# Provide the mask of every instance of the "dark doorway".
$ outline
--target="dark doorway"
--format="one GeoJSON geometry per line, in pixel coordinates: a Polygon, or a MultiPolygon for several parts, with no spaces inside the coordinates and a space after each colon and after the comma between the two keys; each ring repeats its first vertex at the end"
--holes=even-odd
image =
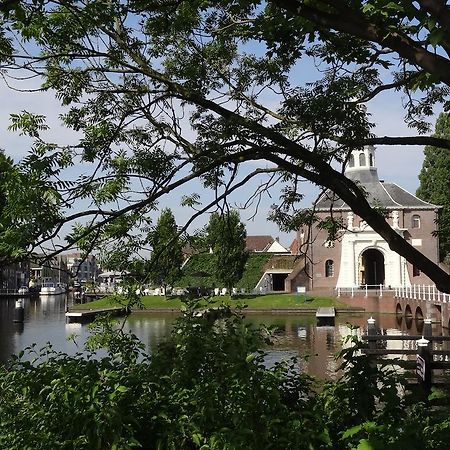
{"type": "Polygon", "coordinates": [[[385,274],[384,257],[380,250],[373,249],[368,249],[362,254],[363,276],[362,284],[371,287],[375,288],[381,284],[385,285],[384,284],[385,280],[385,274]]]}
{"type": "Polygon", "coordinates": [[[284,292],[285,290],[285,281],[288,275],[287,273],[273,273],[272,276],[272,283],[273,281],[272,287],[273,291],[284,292]]]}

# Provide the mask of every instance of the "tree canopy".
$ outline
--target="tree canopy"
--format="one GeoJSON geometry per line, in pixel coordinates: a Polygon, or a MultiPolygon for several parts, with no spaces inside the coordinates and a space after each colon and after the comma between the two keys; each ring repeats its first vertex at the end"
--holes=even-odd
{"type": "Polygon", "coordinates": [[[181,268],[183,260],[182,246],[178,232],[178,228],[172,212],[169,208],[164,208],[161,212],[160,216],[155,227],[151,232],[149,241],[152,247],[152,253],[148,266],[147,264],[149,278],[152,282],[164,287],[164,293],[166,287],[173,284],[181,278],[181,268]]]}
{"type": "Polygon", "coordinates": [[[223,214],[215,213],[211,214],[207,229],[207,241],[212,251],[213,255],[214,275],[218,282],[223,284],[231,294],[232,289],[242,277],[248,256],[245,246],[246,231],[245,226],[240,220],[239,214],[235,209],[223,214]]]}
{"type": "MultiPolygon", "coordinates": [[[[223,201],[253,178],[264,176],[264,182],[254,195],[255,204],[264,189],[279,183],[284,186],[280,200],[274,207],[272,218],[287,230],[315,220],[314,211],[299,211],[298,202],[302,199],[301,182],[305,179],[336,193],[398,252],[431,278],[441,290],[450,291],[450,277],[394,231],[380,212],[370,206],[360,188],[342,174],[350,151],[367,144],[428,144],[450,149],[450,140],[430,136],[427,121],[437,103],[447,107],[450,84],[450,12],[445,1],[323,0],[142,1],[39,1],[27,2],[1,2],[0,61],[9,87],[30,90],[30,78],[39,80],[39,89],[52,91],[64,107],[61,122],[79,136],[72,144],[45,141],[47,125],[43,116],[26,112],[12,114],[11,128],[35,139],[29,154],[15,168],[17,179],[27,180],[29,189],[20,200],[29,206],[28,216],[33,225],[16,253],[51,241],[67,223],[74,226],[64,245],[55,249],[53,254],[75,245],[90,249],[98,242],[107,243],[147,224],[143,222],[164,195],[179,188],[185,193],[183,204],[197,207],[193,218],[223,201]],[[404,92],[405,120],[416,132],[411,136],[373,136],[370,114],[371,100],[389,90],[404,92]],[[197,179],[214,192],[214,200],[204,200],[190,183],[197,179]],[[34,192],[42,192],[37,202],[27,200],[34,192]],[[83,165],[83,173],[77,177],[69,174],[83,165]],[[74,209],[79,201],[89,202],[89,207],[74,209]],[[43,201],[48,216],[41,218],[43,201]]],[[[18,225],[13,220],[9,230],[0,237],[8,241],[18,225]]],[[[10,192],[6,202],[13,202],[14,194],[10,192]]]]}
{"type": "MultiPolygon", "coordinates": [[[[438,231],[441,259],[450,265],[450,153],[447,149],[431,146],[426,146],[424,151],[425,157],[422,169],[419,175],[420,185],[417,191],[417,195],[421,198],[437,205],[442,206],[438,220],[438,231]]],[[[441,113],[437,120],[435,130],[435,136],[441,138],[446,138],[450,137],[450,118],[448,114],[441,113]]]]}

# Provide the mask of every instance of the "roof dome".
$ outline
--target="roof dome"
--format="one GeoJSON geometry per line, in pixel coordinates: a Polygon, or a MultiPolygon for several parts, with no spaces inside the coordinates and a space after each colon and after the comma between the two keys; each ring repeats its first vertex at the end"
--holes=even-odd
{"type": "Polygon", "coordinates": [[[373,183],[379,181],[378,176],[377,169],[375,166],[375,146],[367,146],[360,150],[353,150],[349,158],[347,166],[345,170],[345,175],[349,178],[355,181],[359,181],[361,183],[373,183]]]}

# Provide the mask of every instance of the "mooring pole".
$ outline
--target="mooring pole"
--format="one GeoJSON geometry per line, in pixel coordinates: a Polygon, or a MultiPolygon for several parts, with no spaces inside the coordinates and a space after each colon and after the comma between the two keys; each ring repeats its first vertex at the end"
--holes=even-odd
{"type": "Polygon", "coordinates": [[[370,339],[371,336],[375,336],[376,335],[375,322],[376,322],[374,318],[370,317],[367,321],[368,327],[367,326],[368,343],[369,349],[375,349],[376,347],[376,342],[374,339],[370,339]]]}
{"type": "Polygon", "coordinates": [[[431,391],[432,379],[432,369],[431,371],[432,356],[429,347],[430,341],[423,337],[416,341],[418,349],[417,361],[416,372],[418,381],[427,397],[431,391]]]}
{"type": "MultiPolygon", "coordinates": [[[[432,336],[432,320],[431,318],[427,318],[423,320],[425,321],[424,322],[423,335],[425,338],[428,337],[432,336]]],[[[431,345],[431,341],[429,346],[430,347],[431,345]]]]}
{"type": "Polygon", "coordinates": [[[23,323],[24,321],[24,306],[22,298],[15,301],[15,307],[13,321],[19,323],[23,323]]]}

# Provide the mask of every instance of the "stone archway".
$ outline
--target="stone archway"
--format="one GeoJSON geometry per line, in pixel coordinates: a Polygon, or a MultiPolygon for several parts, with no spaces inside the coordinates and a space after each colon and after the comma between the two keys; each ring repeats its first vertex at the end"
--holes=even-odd
{"type": "Polygon", "coordinates": [[[361,256],[361,284],[364,285],[375,288],[381,284],[385,285],[385,266],[384,257],[383,253],[379,249],[371,248],[364,251],[361,256]]]}

